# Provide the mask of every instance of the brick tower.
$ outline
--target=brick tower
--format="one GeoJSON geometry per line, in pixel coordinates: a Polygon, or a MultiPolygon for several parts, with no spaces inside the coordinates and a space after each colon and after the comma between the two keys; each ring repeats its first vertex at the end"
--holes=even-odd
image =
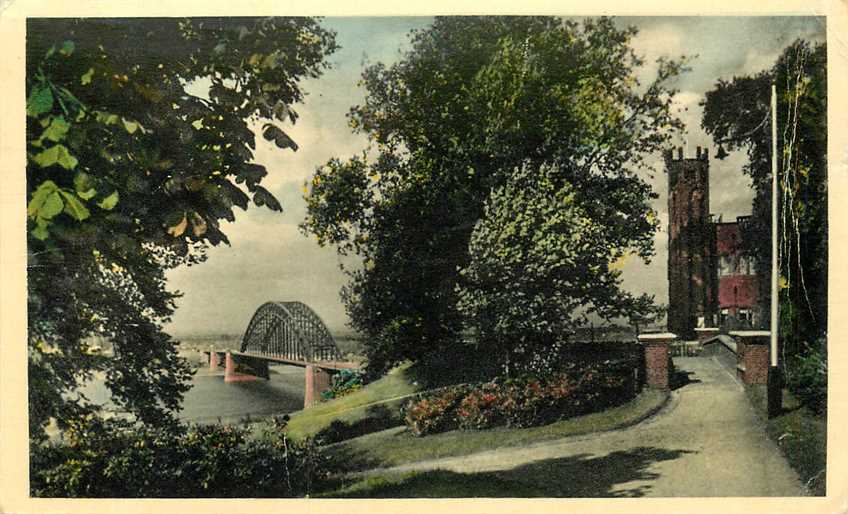
{"type": "Polygon", "coordinates": [[[714,228],[709,212],[709,164],[707,152],[698,146],[695,159],[683,158],[683,148],[677,148],[677,159],[669,149],[665,155],[669,184],[668,193],[669,222],[668,233],[668,279],[669,285],[668,330],[685,339],[694,339],[694,329],[702,317],[705,324],[711,325],[716,309],[715,239],[714,228]]]}

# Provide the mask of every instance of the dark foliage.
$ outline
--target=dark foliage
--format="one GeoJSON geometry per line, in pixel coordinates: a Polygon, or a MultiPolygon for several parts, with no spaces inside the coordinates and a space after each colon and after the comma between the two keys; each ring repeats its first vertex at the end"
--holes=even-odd
{"type": "Polygon", "coordinates": [[[192,371],[178,355],[174,341],[161,329],[172,314],[178,293],[166,290],[165,270],[201,262],[206,247],[228,242],[218,223],[235,220],[234,208],[247,209],[250,202],[279,211],[281,204],[260,184],[268,170],[251,162],[256,145],[251,123],[265,122],[264,135],[283,148],[297,148],[274,124],[298,119],[292,105],[302,100],[301,79],[318,76],[325,67],[324,57],[336,48],[333,35],[311,18],[145,19],[29,19],[27,23],[27,129],[29,416],[31,438],[44,439],[44,427],[52,417],[62,429],[96,408],[76,391],[78,384],[101,372],[117,405],[148,425],[171,425],[192,371]],[[92,348],[93,337],[109,341],[115,355],[105,356],[92,348]]]}
{"type": "Polygon", "coordinates": [[[702,126],[723,147],[746,150],[749,161],[742,170],[751,177],[755,193],[752,222],[749,233],[761,286],[760,295],[763,325],[767,327],[769,322],[771,251],[771,196],[770,87],[773,82],[777,87],[779,195],[778,213],[780,228],[780,332],[783,356],[787,361],[796,355],[802,355],[809,349],[823,353],[825,349],[827,324],[827,266],[828,246],[827,167],[827,69],[825,44],[814,45],[800,39],[786,48],[772,67],[756,75],[737,77],[730,81],[720,80],[706,96],[702,126]]]}
{"type": "MultiPolygon", "coordinates": [[[[820,415],[827,411],[827,377],[828,367],[826,354],[814,347],[801,354],[790,357],[785,367],[786,386],[792,391],[794,395],[812,411],[820,415]]],[[[826,348],[823,343],[817,347],[826,348]]]]}
{"type": "MultiPolygon", "coordinates": [[[[467,362],[464,346],[478,342],[462,336],[472,323],[458,309],[458,287],[464,284],[460,271],[470,264],[469,242],[489,196],[520,169],[535,171],[549,168],[556,186],[570,185],[582,215],[602,225],[603,242],[610,263],[628,252],[648,259],[652,253],[652,236],[657,225],[650,204],[655,195],[638,170],[645,167],[645,156],[662,147],[679,121],[669,112],[673,92],[666,83],[684,69],[680,62],[661,62],[657,80],[639,89],[634,71],[643,63],[629,45],[635,29],[618,29],[609,19],[587,20],[582,25],[551,17],[438,17],[430,28],[412,33],[410,50],[393,66],[377,63],[364,70],[365,102],[350,109],[351,126],[371,139],[371,153],[346,160],[333,159],[315,173],[307,198],[309,213],[302,229],[317,236],[320,242],[361,257],[362,266],[352,270],[343,297],[354,328],[365,336],[369,371],[375,376],[406,360],[421,363],[442,354],[455,368],[467,362]]],[[[541,305],[556,309],[556,301],[541,305]]]]}
{"type": "Polygon", "coordinates": [[[195,426],[166,430],[114,421],[102,421],[94,418],[69,429],[66,443],[34,446],[31,451],[31,495],[39,497],[104,498],[211,498],[244,497],[247,490],[252,497],[296,497],[308,495],[316,482],[327,476],[327,461],[311,442],[297,443],[287,439],[284,434],[285,421],[276,420],[270,424],[264,437],[258,440],[248,440],[244,429],[221,425],[195,426]]]}

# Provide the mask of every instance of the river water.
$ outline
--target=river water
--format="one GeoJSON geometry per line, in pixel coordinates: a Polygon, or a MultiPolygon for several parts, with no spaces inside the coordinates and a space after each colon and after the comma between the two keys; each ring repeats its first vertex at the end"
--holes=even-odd
{"type": "MultiPolygon", "coordinates": [[[[183,421],[197,423],[237,423],[246,419],[254,419],[289,413],[303,408],[305,382],[304,369],[292,366],[279,365],[270,367],[270,380],[261,379],[250,382],[225,383],[222,370],[213,373],[201,365],[191,382],[192,388],[185,394],[181,410],[178,415],[183,421]]],[[[92,401],[106,405],[107,410],[112,406],[108,389],[102,380],[93,380],[83,387],[82,392],[92,401]]]]}

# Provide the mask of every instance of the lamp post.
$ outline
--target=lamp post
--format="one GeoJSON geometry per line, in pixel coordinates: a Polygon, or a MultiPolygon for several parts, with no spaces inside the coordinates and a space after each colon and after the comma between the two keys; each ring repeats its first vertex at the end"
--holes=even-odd
{"type": "Polygon", "coordinates": [[[779,325],[778,294],[778,197],[777,107],[776,86],[772,83],[771,90],[771,137],[772,157],[771,161],[772,175],[772,188],[771,237],[772,249],[771,272],[770,361],[767,385],[768,407],[768,417],[774,417],[782,411],[782,376],[778,360],[778,329],[779,325]]]}

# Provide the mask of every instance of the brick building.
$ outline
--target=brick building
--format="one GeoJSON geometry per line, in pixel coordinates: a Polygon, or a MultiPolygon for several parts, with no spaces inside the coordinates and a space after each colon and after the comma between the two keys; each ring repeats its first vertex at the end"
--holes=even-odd
{"type": "Polygon", "coordinates": [[[668,330],[688,339],[694,337],[694,328],[701,326],[719,326],[727,328],[739,328],[753,326],[757,320],[757,305],[758,283],[753,260],[747,250],[746,238],[749,216],[737,218],[736,222],[725,222],[709,213],[709,163],[707,151],[697,147],[695,158],[684,158],[682,149],[678,147],[676,159],[670,149],[665,155],[669,183],[668,270],[669,295],[668,330]]]}

